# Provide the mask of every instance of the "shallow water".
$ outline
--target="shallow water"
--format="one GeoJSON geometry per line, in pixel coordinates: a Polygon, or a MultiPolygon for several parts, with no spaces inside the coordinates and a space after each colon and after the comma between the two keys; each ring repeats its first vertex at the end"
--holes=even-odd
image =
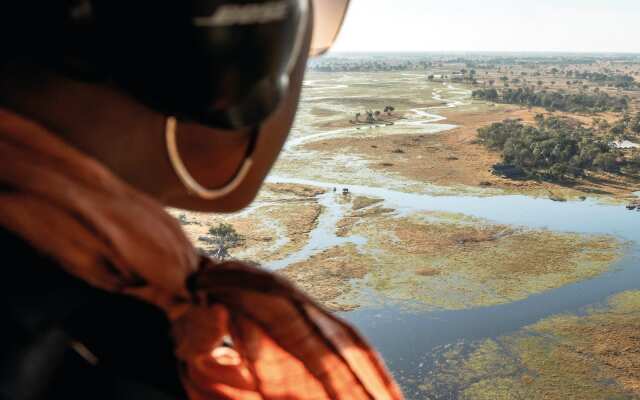
{"type": "MultiPolygon", "coordinates": [[[[418,388],[428,373],[437,369],[437,356],[443,348],[456,343],[496,337],[510,333],[550,315],[565,312],[580,312],[583,307],[600,303],[611,295],[626,290],[640,288],[640,212],[629,211],[623,205],[605,204],[595,200],[561,202],[518,195],[480,196],[434,196],[427,193],[404,192],[401,180],[392,186],[381,180],[378,184],[344,185],[335,182],[273,175],[269,178],[270,182],[305,184],[329,189],[319,200],[324,209],[307,245],[298,252],[282,260],[269,264],[272,269],[282,268],[294,262],[302,261],[326,249],[345,243],[365,244],[366,239],[361,237],[340,238],[336,236],[336,224],[349,209],[341,199],[340,191],[347,186],[352,196],[364,196],[384,199],[383,207],[394,209],[401,216],[423,211],[438,211],[464,214],[497,223],[536,229],[547,229],[560,232],[613,235],[628,243],[624,257],[613,265],[611,270],[595,278],[530,296],[526,299],[506,304],[455,311],[409,311],[405,304],[374,306],[340,314],[355,324],[381,352],[395,376],[399,379],[408,398],[425,398],[418,388]]],[[[446,119],[436,114],[438,108],[461,107],[468,100],[469,92],[450,85],[444,85],[434,89],[419,74],[396,74],[396,80],[415,80],[417,88],[432,88],[431,98],[447,104],[442,106],[413,108],[407,119],[396,124],[388,134],[417,132],[424,133],[445,131],[455,126],[435,123],[446,119]]],[[[354,127],[324,132],[311,127],[311,119],[303,115],[286,149],[290,156],[295,148],[310,141],[356,133],[354,127]]],[[[366,80],[366,74],[346,75],[342,74],[325,82],[319,79],[306,83],[312,92],[306,96],[315,99],[320,96],[335,97],[339,91],[366,80]]],[[[456,398],[451,393],[431,393],[428,398],[456,398]]],[[[385,95],[408,96],[405,92],[385,95]]],[[[308,105],[303,101],[301,108],[308,111],[308,105]]]]}
{"type": "Polygon", "coordinates": [[[636,246],[608,272],[592,279],[572,284],[529,297],[521,301],[494,306],[452,311],[440,311],[411,313],[399,306],[387,306],[378,309],[372,308],[343,313],[343,317],[355,324],[380,351],[409,398],[423,395],[417,387],[428,371],[436,369],[435,358],[442,347],[462,341],[468,342],[489,338],[493,338],[512,333],[543,318],[560,313],[581,313],[586,306],[603,303],[609,296],[623,291],[640,288],[640,248],[636,246]]]}
{"type": "Polygon", "coordinates": [[[434,196],[426,194],[409,193],[377,187],[356,185],[339,185],[332,183],[312,180],[271,176],[269,182],[304,184],[330,189],[334,187],[347,187],[352,194],[383,199],[385,207],[394,208],[401,216],[420,211],[439,211],[465,214],[498,223],[558,231],[594,234],[611,234],[627,240],[640,242],[640,213],[627,210],[624,205],[606,204],[594,200],[558,202],[543,198],[533,198],[521,195],[510,195],[486,197],[468,196],[434,196]]]}
{"type": "MultiPolygon", "coordinates": [[[[565,312],[579,312],[582,307],[602,302],[615,293],[640,288],[640,213],[628,211],[624,206],[603,204],[593,200],[564,202],[518,196],[474,197],[433,196],[395,191],[382,188],[349,185],[351,196],[366,196],[384,199],[384,207],[395,208],[401,216],[420,211],[439,211],[461,213],[499,223],[538,229],[589,234],[612,234],[629,243],[626,255],[607,272],[597,277],[531,296],[525,300],[494,306],[452,311],[410,312],[405,304],[366,308],[342,314],[344,318],[354,323],[379,350],[407,394],[408,398],[419,398],[424,395],[417,387],[428,372],[437,369],[436,363],[440,348],[462,341],[472,341],[506,335],[548,316],[565,312]]],[[[364,238],[340,238],[335,235],[335,224],[345,212],[345,207],[337,201],[341,195],[332,192],[333,184],[302,179],[270,177],[273,182],[304,184],[331,189],[320,201],[326,210],[308,245],[299,252],[269,266],[275,269],[284,267],[292,262],[301,261],[326,249],[345,242],[363,244],[364,238]]]]}
{"type": "Polygon", "coordinates": [[[366,243],[366,238],[358,236],[341,237],[335,236],[335,231],[336,225],[345,213],[345,206],[335,202],[336,194],[331,191],[319,196],[319,204],[323,207],[323,211],[319,218],[317,227],[311,233],[307,244],[299,251],[279,260],[267,264],[267,267],[274,270],[280,269],[297,262],[303,261],[323,250],[350,243],[361,245],[366,243]]]}

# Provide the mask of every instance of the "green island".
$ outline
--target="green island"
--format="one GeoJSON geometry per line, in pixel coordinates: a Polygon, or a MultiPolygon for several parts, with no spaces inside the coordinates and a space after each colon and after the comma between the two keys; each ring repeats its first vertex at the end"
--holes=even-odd
{"type": "Polygon", "coordinates": [[[629,98],[625,96],[613,96],[599,90],[595,93],[588,93],[584,92],[574,93],[569,93],[558,91],[537,90],[531,87],[521,87],[516,89],[508,88],[499,89],[493,88],[479,89],[472,91],[472,97],[476,99],[491,101],[496,103],[515,104],[530,107],[542,107],[549,111],[556,111],[579,112],[593,113],[609,111],[620,112],[627,110],[629,105],[629,98]]]}
{"type": "Polygon", "coordinates": [[[232,258],[254,263],[284,276],[325,307],[355,324],[367,337],[372,338],[409,399],[623,399],[640,397],[638,322],[637,265],[640,236],[640,132],[640,56],[632,54],[337,54],[310,60],[294,129],[267,182],[250,208],[236,214],[216,215],[171,210],[200,251],[221,259],[232,258]],[[477,318],[497,331],[460,323],[458,316],[477,318]]]}
{"type": "Polygon", "coordinates": [[[634,399],[640,397],[640,359],[638,355],[640,320],[640,291],[627,291],[611,297],[605,305],[588,309],[584,315],[568,314],[552,316],[532,325],[523,328],[516,333],[473,343],[463,343],[443,349],[439,354],[441,365],[439,371],[420,385],[424,393],[432,393],[437,387],[462,399],[486,400],[547,399],[596,400],[605,399],[634,399]]]}
{"type": "Polygon", "coordinates": [[[640,171],[640,151],[634,148],[624,149],[617,148],[611,144],[626,137],[635,140],[640,139],[640,115],[616,122],[613,128],[602,127],[596,120],[593,127],[586,127],[582,124],[568,118],[552,117],[545,118],[543,114],[536,114],[534,127],[517,120],[507,120],[478,129],[478,140],[492,150],[500,151],[503,163],[493,167],[497,171],[504,171],[505,175],[516,178],[521,177],[559,181],[586,176],[589,171],[600,171],[637,176],[640,171]]]}

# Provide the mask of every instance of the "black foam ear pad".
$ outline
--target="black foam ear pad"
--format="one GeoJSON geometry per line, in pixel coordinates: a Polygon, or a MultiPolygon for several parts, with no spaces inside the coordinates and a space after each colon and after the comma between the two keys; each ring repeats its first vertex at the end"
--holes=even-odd
{"type": "Polygon", "coordinates": [[[3,2],[0,10],[0,63],[4,63],[18,59],[29,61],[51,60],[59,57],[61,50],[61,45],[64,34],[64,24],[66,17],[66,5],[63,1],[55,0],[42,2],[37,0],[22,0],[13,2],[3,2]]]}
{"type": "Polygon", "coordinates": [[[65,70],[80,76],[109,80],[128,91],[141,101],[160,112],[223,128],[238,128],[258,125],[276,108],[288,88],[288,76],[308,22],[309,0],[134,0],[65,0],[65,22],[56,27],[56,34],[48,39],[46,31],[33,36],[48,52],[48,56],[58,55],[65,70]]]}

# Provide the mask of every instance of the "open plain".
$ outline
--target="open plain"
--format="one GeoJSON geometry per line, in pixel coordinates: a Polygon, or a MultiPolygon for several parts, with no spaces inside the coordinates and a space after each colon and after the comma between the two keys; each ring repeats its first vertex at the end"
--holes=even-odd
{"type": "MultiPolygon", "coordinates": [[[[250,208],[231,215],[209,215],[172,210],[198,248],[213,255],[217,246],[209,229],[227,223],[243,238],[228,249],[230,257],[256,262],[289,278],[320,303],[354,323],[378,347],[409,399],[582,399],[639,397],[637,354],[637,291],[640,280],[640,213],[627,208],[640,194],[640,176],[630,167],[637,152],[633,146],[621,150],[616,162],[626,165],[619,171],[592,168],[576,178],[557,181],[534,178],[514,179],[492,173],[493,166],[501,162],[504,154],[481,143],[477,129],[509,119],[534,127],[540,115],[560,118],[596,131],[605,141],[609,132],[599,126],[615,126],[621,120],[633,121],[640,95],[636,89],[599,86],[599,91],[630,98],[628,111],[573,112],[474,99],[471,93],[478,88],[535,86],[542,91],[593,92],[596,85],[567,71],[616,71],[636,77],[640,64],[601,59],[587,65],[556,61],[515,62],[506,66],[475,59],[473,69],[463,61],[432,60],[388,72],[369,69],[363,55],[361,71],[342,71],[339,57],[307,73],[300,109],[290,139],[261,193],[250,208]]],[[[624,140],[635,145],[633,135],[624,140]]]]}

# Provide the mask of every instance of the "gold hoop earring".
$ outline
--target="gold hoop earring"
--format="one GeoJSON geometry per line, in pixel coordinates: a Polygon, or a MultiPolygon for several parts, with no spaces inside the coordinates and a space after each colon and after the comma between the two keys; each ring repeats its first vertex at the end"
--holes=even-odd
{"type": "Polygon", "coordinates": [[[190,194],[197,196],[203,199],[210,200],[218,199],[227,195],[236,189],[246,177],[253,163],[251,154],[246,158],[236,174],[227,184],[220,188],[214,189],[208,189],[199,184],[188,171],[180,156],[177,145],[176,137],[177,129],[177,121],[175,117],[171,116],[166,118],[165,133],[168,156],[175,173],[190,194]]]}

